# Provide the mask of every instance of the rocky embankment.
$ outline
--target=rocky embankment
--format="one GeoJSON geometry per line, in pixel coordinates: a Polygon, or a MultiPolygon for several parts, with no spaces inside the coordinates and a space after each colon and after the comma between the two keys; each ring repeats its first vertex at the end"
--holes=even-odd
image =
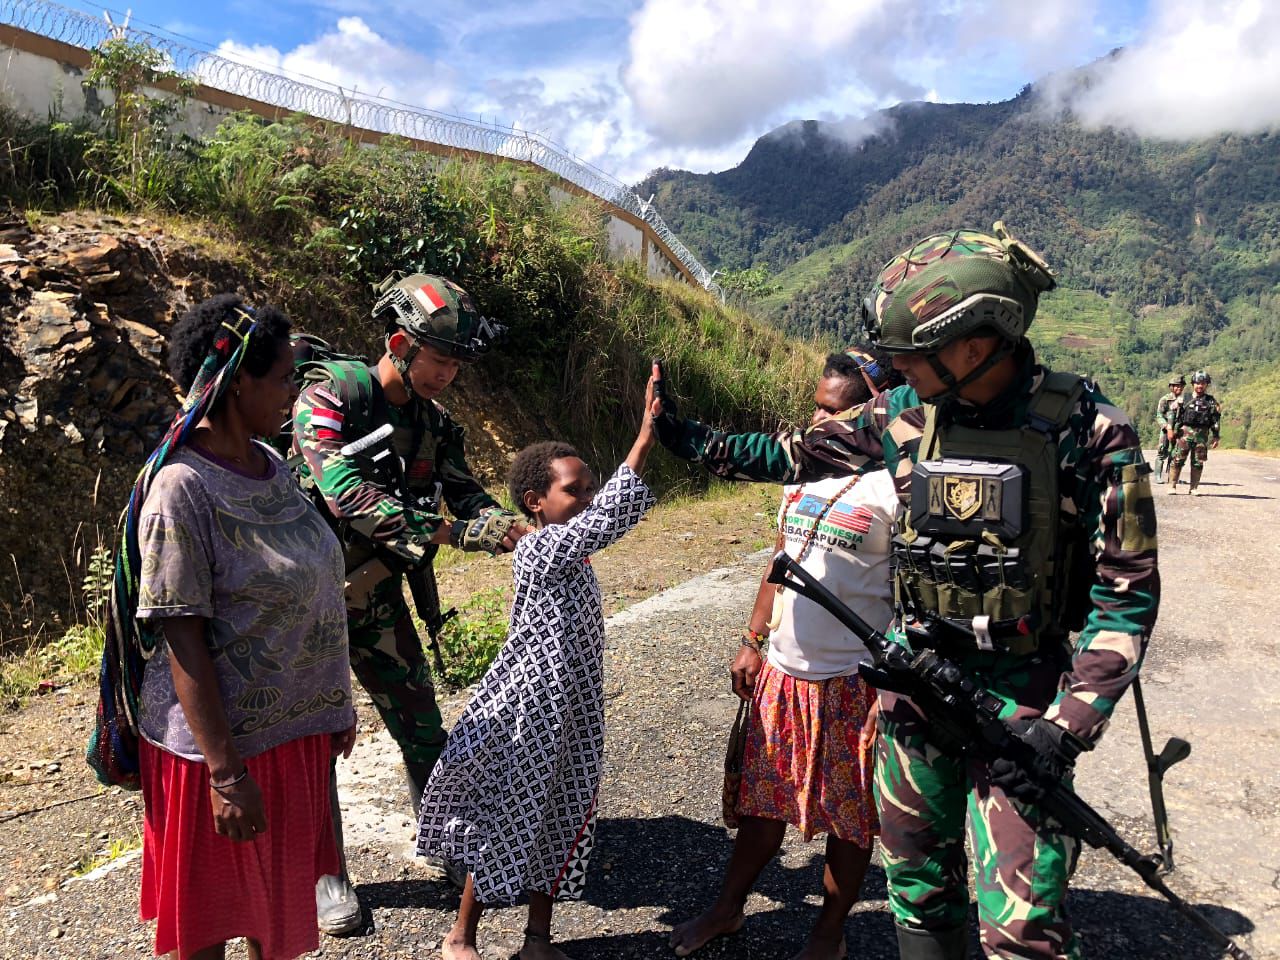
{"type": "MultiPolygon", "coordinates": [[[[335,340],[343,349],[368,352],[380,336],[368,319],[368,289],[338,276],[312,276],[302,286],[290,282],[271,256],[203,233],[202,224],[163,225],[143,218],[122,219],[90,213],[68,214],[35,224],[0,211],[0,495],[0,654],[31,639],[50,640],[81,611],[80,586],[88,557],[99,543],[110,546],[115,523],[137,472],[178,406],[179,392],[166,373],[165,352],[170,326],[188,307],[213,294],[230,291],[283,306],[298,327],[335,340]]],[[[485,383],[483,369],[464,373],[449,391],[448,409],[467,428],[470,462],[483,483],[499,481],[509,457],[523,442],[549,436],[546,420],[521,409],[505,386],[485,383]]]]}
{"type": "Polygon", "coordinates": [[[84,556],[101,540],[109,542],[116,513],[147,450],[163,431],[176,404],[176,391],[163,369],[165,335],[180,310],[210,287],[208,279],[194,283],[180,277],[188,272],[169,263],[163,234],[144,222],[96,218],[33,227],[18,219],[0,225],[0,414],[0,539],[7,552],[0,575],[0,641],[34,634],[46,618],[73,613],[84,556]]]}

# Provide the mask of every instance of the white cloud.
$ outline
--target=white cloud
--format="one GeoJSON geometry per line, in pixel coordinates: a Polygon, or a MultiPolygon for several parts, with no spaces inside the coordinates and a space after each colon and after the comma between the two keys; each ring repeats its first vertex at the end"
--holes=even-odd
{"type": "Polygon", "coordinates": [[[943,85],[955,92],[957,78],[968,73],[1007,69],[1011,61],[1039,72],[1069,64],[1098,42],[1091,29],[1099,0],[1045,0],[1030,6],[1022,0],[954,0],[949,4],[915,0],[800,0],[787,6],[770,0],[646,0],[633,19],[623,83],[646,127],[665,143],[713,146],[797,117],[829,111],[848,116],[875,106],[921,97],[943,85]]]}
{"type": "MultiPolygon", "coordinates": [[[[722,144],[765,120],[779,117],[788,107],[827,95],[849,76],[848,63],[866,53],[861,38],[881,32],[881,17],[899,0],[817,0],[804,9],[765,0],[647,0],[632,20],[628,62],[623,69],[623,83],[648,127],[663,140],[704,147],[722,144]]],[[[878,81],[905,94],[914,92],[889,69],[879,72],[878,81]]]]}
{"type": "MultiPolygon", "coordinates": [[[[338,85],[347,92],[394,99],[435,110],[449,109],[456,99],[455,72],[446,64],[432,59],[411,48],[393,43],[372,29],[359,17],[343,17],[337,21],[335,29],[286,53],[269,46],[246,46],[225,40],[216,51],[220,56],[273,71],[281,71],[300,79],[338,85]]],[[[252,96],[252,90],[237,91],[252,96]]]]}
{"type": "Polygon", "coordinates": [[[1227,132],[1254,133],[1280,127],[1280,6],[1271,0],[1158,0],[1149,26],[1140,38],[1113,58],[1097,65],[1085,85],[1070,89],[1057,86],[1050,91],[1057,101],[1070,107],[1083,123],[1092,126],[1110,126],[1132,130],[1140,135],[1168,139],[1193,139],[1227,132]]]}

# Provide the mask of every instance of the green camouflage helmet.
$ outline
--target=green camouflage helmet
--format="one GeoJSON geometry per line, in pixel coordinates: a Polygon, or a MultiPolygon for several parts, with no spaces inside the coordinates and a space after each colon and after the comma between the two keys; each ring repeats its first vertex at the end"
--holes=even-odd
{"type": "Polygon", "coordinates": [[[404,330],[419,344],[428,344],[446,354],[469,362],[477,358],[506,328],[480,315],[469,295],[459,286],[446,278],[421,274],[414,274],[397,280],[393,274],[378,286],[379,297],[372,310],[373,319],[382,321],[387,336],[399,329],[404,330]]]}
{"type": "Polygon", "coordinates": [[[1176,373],[1172,374],[1168,382],[1169,386],[1177,385],[1186,387],[1186,377],[1181,373],[1176,373]]]}
{"type": "Polygon", "coordinates": [[[1207,371],[1203,370],[1197,370],[1192,376],[1191,381],[1193,384],[1202,382],[1208,384],[1212,382],[1211,377],[1207,371]]]}
{"type": "Polygon", "coordinates": [[[987,328],[1012,343],[1024,337],[1035,315],[1039,294],[1055,288],[1055,277],[1041,257],[1009,234],[1002,221],[995,224],[992,235],[965,229],[929,236],[886,263],[862,307],[862,318],[869,340],[878,347],[889,352],[936,352],[953,340],[987,328]]]}

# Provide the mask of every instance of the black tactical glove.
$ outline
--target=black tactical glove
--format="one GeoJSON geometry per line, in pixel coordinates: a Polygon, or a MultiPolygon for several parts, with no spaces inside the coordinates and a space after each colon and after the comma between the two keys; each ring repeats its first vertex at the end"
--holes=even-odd
{"type": "Polygon", "coordinates": [[[1028,746],[1033,753],[1031,760],[1040,770],[1028,770],[1023,762],[1007,758],[994,759],[989,766],[991,784],[1000,787],[1006,794],[1024,802],[1037,802],[1045,795],[1044,783],[1066,781],[1072,774],[1076,758],[1085,746],[1064,728],[1041,717],[1016,719],[1006,722],[1010,732],[1028,746]]]}
{"type": "Polygon", "coordinates": [[[495,509],[491,509],[470,520],[454,522],[451,529],[450,541],[452,545],[464,551],[483,551],[494,554],[503,550],[503,540],[511,527],[522,520],[517,514],[495,509]]]}
{"type": "Polygon", "coordinates": [[[660,362],[655,361],[658,365],[660,376],[654,383],[654,396],[661,402],[661,412],[652,418],[656,435],[660,443],[667,449],[672,449],[679,443],[683,433],[683,419],[679,417],[676,402],[668,392],[665,371],[660,362]]]}

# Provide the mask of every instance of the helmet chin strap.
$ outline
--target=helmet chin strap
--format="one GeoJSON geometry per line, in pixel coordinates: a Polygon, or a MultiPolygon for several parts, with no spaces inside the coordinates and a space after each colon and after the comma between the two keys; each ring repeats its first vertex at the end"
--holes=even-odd
{"type": "Polygon", "coordinates": [[[945,389],[937,394],[923,399],[931,403],[941,402],[957,396],[961,389],[984,375],[997,364],[1014,352],[1016,344],[1002,338],[999,346],[970,372],[959,380],[942,362],[937,353],[928,353],[924,356],[937,377],[943,382],[945,389]]]}
{"type": "Polygon", "coordinates": [[[414,338],[405,333],[410,345],[404,357],[398,357],[393,351],[387,350],[394,367],[398,372],[404,387],[411,397],[414,393],[409,378],[409,368],[422,346],[414,338]]]}

